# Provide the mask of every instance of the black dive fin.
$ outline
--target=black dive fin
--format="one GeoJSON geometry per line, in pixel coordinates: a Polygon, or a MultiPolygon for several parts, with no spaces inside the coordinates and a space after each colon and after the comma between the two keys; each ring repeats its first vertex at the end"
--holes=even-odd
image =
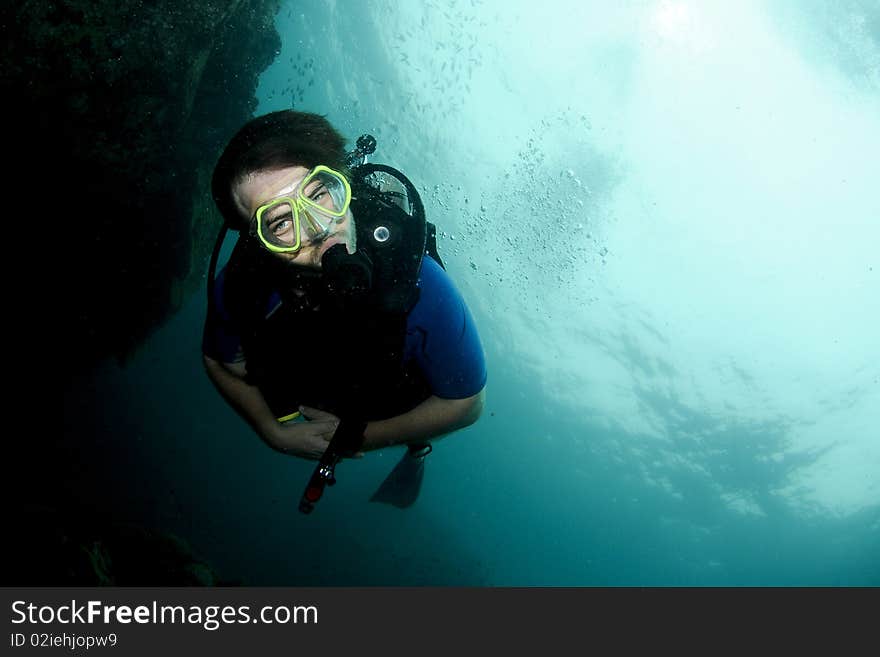
{"type": "Polygon", "coordinates": [[[420,491],[424,473],[424,460],[433,448],[429,445],[410,445],[405,454],[371,497],[369,501],[389,504],[399,508],[409,508],[417,499],[420,491]]]}

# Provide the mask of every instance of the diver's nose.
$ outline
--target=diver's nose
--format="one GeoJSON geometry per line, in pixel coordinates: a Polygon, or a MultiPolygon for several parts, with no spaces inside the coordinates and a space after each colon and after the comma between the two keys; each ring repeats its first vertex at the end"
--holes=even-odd
{"type": "Polygon", "coordinates": [[[309,211],[305,210],[303,213],[305,217],[304,227],[306,235],[310,241],[319,241],[324,239],[329,235],[330,231],[329,225],[326,227],[319,222],[309,211]]]}

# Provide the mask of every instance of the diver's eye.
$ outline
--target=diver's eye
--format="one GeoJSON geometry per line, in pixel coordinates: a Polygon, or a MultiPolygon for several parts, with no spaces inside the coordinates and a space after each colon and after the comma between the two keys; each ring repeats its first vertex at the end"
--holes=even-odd
{"type": "Polygon", "coordinates": [[[306,197],[314,203],[319,204],[325,199],[328,194],[328,190],[324,184],[319,182],[306,191],[306,197]]]}
{"type": "Polygon", "coordinates": [[[291,230],[292,226],[291,215],[287,214],[272,220],[270,222],[269,226],[270,230],[274,235],[279,236],[291,230]]]}

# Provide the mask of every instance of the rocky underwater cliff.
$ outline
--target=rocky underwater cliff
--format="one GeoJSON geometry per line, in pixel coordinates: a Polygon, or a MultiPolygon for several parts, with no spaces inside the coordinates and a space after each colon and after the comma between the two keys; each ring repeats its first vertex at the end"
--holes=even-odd
{"type": "Polygon", "coordinates": [[[5,3],[0,15],[5,35],[2,79],[8,168],[13,178],[6,191],[15,195],[18,217],[7,217],[7,225],[20,227],[6,246],[19,245],[45,266],[40,271],[55,304],[51,316],[55,328],[49,356],[67,374],[79,373],[107,357],[124,360],[192,294],[202,292],[206,268],[220,221],[209,194],[210,173],[224,143],[253,113],[258,76],[275,57],[281,43],[273,23],[281,0],[161,0],[157,2],[118,2],[107,0],[40,0],[5,3]]]}
{"type": "MultiPolygon", "coordinates": [[[[4,122],[4,210],[9,324],[20,333],[7,342],[13,383],[8,425],[18,427],[4,454],[9,471],[7,546],[16,555],[6,560],[5,584],[105,584],[192,585],[217,583],[217,576],[189,550],[185,539],[135,523],[94,501],[77,500],[76,472],[90,459],[85,443],[120,439],[117,430],[101,421],[103,395],[81,385],[108,358],[124,364],[193,294],[203,294],[209,256],[222,221],[210,196],[210,174],[224,144],[255,112],[258,76],[276,57],[281,42],[273,23],[281,0],[159,0],[155,2],[103,0],[36,0],[4,3],[0,11],[3,32],[2,107],[4,122]],[[53,393],[61,380],[63,416],[59,422],[53,393]]],[[[93,472],[116,465],[88,461],[93,472]]]]}

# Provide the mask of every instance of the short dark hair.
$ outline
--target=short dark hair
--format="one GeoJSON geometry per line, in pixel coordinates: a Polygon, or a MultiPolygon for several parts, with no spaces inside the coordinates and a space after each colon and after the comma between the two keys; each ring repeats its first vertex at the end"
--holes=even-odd
{"type": "Polygon", "coordinates": [[[248,174],[267,169],[294,166],[304,166],[308,168],[323,164],[347,174],[345,144],[347,140],[321,115],[291,110],[280,110],[254,118],[247,123],[232,137],[219,158],[212,175],[212,196],[229,228],[238,229],[243,224],[231,192],[235,182],[248,174]]]}

